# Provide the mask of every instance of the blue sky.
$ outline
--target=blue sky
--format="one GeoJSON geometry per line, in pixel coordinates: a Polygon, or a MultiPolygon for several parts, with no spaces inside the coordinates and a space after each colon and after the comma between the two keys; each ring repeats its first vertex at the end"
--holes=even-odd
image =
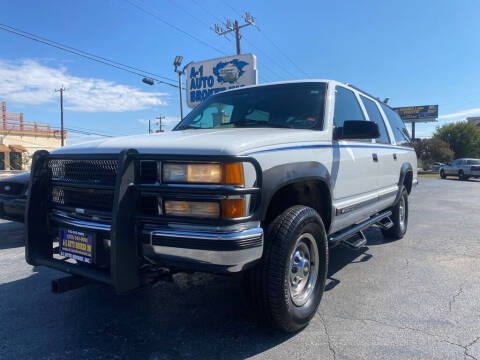
{"type": "MultiPolygon", "coordinates": [[[[253,27],[243,29],[242,52],[257,54],[260,82],[307,78],[329,78],[351,83],[381,98],[390,96],[392,106],[439,104],[439,123],[417,126],[417,136],[430,136],[438,124],[461,120],[468,116],[480,115],[480,48],[478,41],[480,30],[480,0],[448,1],[283,1],[149,0],[68,0],[56,1],[17,0],[0,2],[0,23],[14,27],[58,42],[175,80],[172,63],[175,55],[184,55],[184,63],[235,54],[235,42],[219,37],[208,27],[226,18],[239,18],[242,11],[248,10],[255,18],[260,30],[253,27]],[[159,18],[203,41],[202,43],[162,22],[159,18]],[[137,3],[157,17],[148,15],[129,3],[137,3]]],[[[65,127],[87,129],[117,135],[147,132],[146,120],[165,115],[170,128],[179,119],[178,90],[164,85],[147,86],[138,76],[87,60],[0,30],[0,100],[7,100],[8,111],[25,113],[25,121],[37,121],[59,126],[58,94],[53,91],[65,82],[65,127]]],[[[70,143],[93,138],[71,133],[70,143]]]]}

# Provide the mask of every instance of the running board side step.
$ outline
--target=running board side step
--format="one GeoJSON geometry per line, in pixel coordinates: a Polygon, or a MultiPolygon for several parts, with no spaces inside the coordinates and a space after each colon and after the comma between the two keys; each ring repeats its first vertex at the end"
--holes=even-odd
{"type": "Polygon", "coordinates": [[[390,217],[390,216],[384,218],[375,224],[373,225],[379,227],[380,229],[387,230],[391,228],[394,224],[390,217]]]}
{"type": "Polygon", "coordinates": [[[334,234],[329,238],[329,242],[330,246],[335,246],[341,243],[343,243],[348,246],[355,249],[359,249],[365,245],[367,241],[362,231],[374,225],[379,224],[380,227],[387,226],[394,226],[389,217],[393,214],[390,210],[374,216],[367,220],[361,223],[355,225],[343,231],[334,234]],[[384,220],[388,218],[391,225],[384,220]],[[355,237],[352,239],[350,238],[355,237]]]}

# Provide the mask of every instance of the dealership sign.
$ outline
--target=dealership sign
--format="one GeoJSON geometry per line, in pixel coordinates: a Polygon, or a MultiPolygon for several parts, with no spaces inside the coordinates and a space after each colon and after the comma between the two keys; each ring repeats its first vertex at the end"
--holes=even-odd
{"type": "Polygon", "coordinates": [[[244,86],[257,84],[257,75],[256,56],[252,54],[244,54],[233,56],[219,58],[198,62],[193,62],[188,65],[186,69],[187,81],[186,80],[187,96],[187,106],[193,108],[210,96],[219,92],[226,90],[244,86]]]}
{"type": "Polygon", "coordinates": [[[422,106],[399,107],[392,109],[399,114],[403,121],[408,122],[425,122],[436,121],[438,114],[438,105],[426,105],[422,106]]]}

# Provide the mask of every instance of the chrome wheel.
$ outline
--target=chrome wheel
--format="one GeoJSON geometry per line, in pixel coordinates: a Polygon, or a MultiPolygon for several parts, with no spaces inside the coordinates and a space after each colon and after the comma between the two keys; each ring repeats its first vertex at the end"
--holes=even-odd
{"type": "Polygon", "coordinates": [[[319,263],[319,258],[317,244],[312,234],[308,233],[304,233],[299,236],[297,240],[290,258],[290,262],[289,283],[290,296],[293,303],[297,306],[302,306],[307,302],[315,287],[318,275],[319,263]]]}
{"type": "Polygon", "coordinates": [[[405,221],[406,223],[406,204],[404,196],[403,195],[400,199],[399,208],[399,222],[401,230],[404,231],[406,226],[405,221]]]}

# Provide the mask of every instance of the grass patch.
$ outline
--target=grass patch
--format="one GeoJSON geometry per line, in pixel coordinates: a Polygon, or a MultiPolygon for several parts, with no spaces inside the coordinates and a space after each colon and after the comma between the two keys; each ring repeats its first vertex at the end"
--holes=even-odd
{"type": "Polygon", "coordinates": [[[417,174],[418,177],[423,178],[440,178],[439,174],[437,173],[433,173],[435,174],[417,174]]]}

